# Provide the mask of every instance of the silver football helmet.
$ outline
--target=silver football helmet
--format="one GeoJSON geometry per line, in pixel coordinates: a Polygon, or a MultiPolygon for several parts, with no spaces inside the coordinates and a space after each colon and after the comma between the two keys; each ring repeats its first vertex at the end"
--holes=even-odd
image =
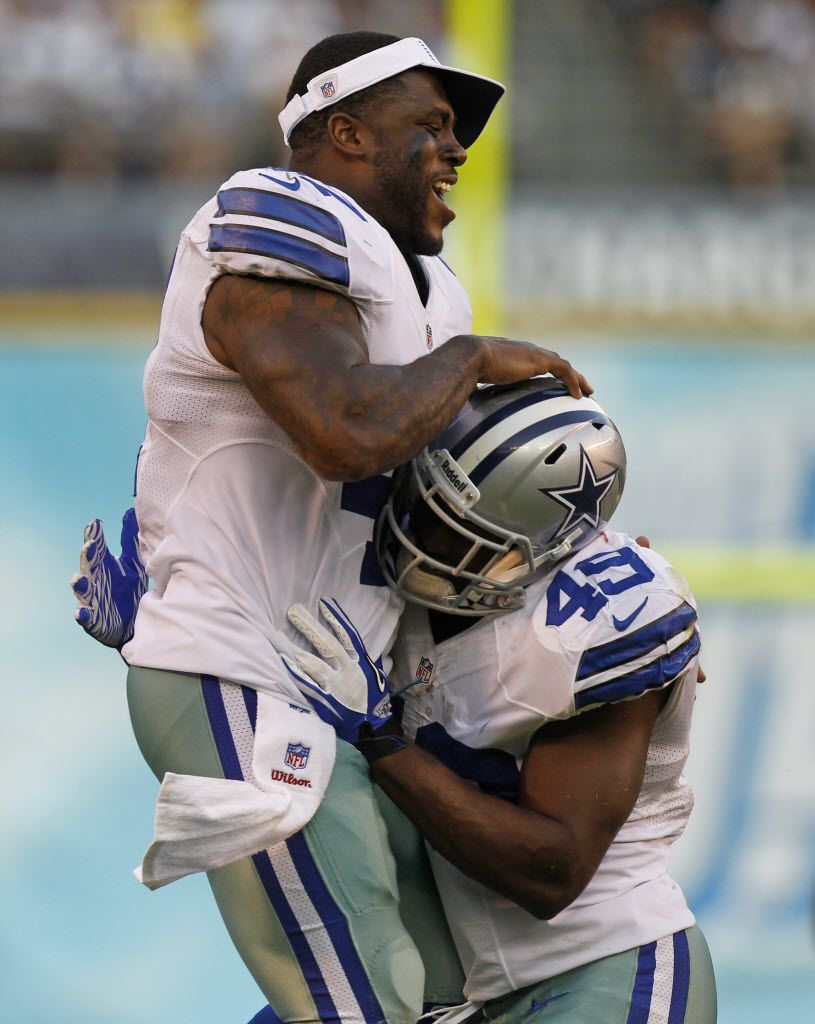
{"type": "Polygon", "coordinates": [[[525,587],[590,539],[612,515],[622,496],[626,469],[625,447],[616,426],[592,398],[573,399],[561,382],[545,376],[507,386],[484,386],[474,393],[457,418],[420,455],[397,471],[392,490],[377,523],[375,541],[380,565],[389,586],[406,600],[454,614],[476,616],[517,608],[525,604],[525,587]]]}

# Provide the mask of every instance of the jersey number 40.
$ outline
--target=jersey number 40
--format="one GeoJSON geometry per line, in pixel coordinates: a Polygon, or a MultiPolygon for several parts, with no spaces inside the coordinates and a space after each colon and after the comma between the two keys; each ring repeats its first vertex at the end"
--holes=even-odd
{"type": "Polygon", "coordinates": [[[587,582],[582,584],[563,570],[558,570],[547,591],[547,625],[560,626],[578,612],[588,621],[592,621],[603,607],[608,603],[608,598],[649,582],[654,579],[654,573],[632,548],[625,547],[611,552],[603,552],[575,564],[574,569],[587,577],[599,577],[612,568],[623,568],[629,571],[622,576],[615,573],[615,579],[599,579],[596,586],[587,582]]]}

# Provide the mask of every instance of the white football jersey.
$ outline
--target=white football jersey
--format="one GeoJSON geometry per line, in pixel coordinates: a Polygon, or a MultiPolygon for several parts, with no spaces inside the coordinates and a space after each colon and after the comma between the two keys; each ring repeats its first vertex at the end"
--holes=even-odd
{"type": "Polygon", "coordinates": [[[140,666],[212,675],[271,691],[293,692],[277,652],[289,650],[296,635],[287,624],[286,609],[297,600],[313,607],[321,595],[335,596],[360,629],[374,658],[389,647],[401,608],[383,582],[371,541],[373,523],[389,490],[389,475],[346,484],[323,480],[303,461],[285,433],[260,408],[239,375],[216,362],[206,346],[200,319],[209,287],[223,273],[249,274],[304,283],[344,294],[356,304],[371,362],[395,365],[411,362],[451,337],[472,329],[468,297],[450,269],[439,257],[419,257],[429,283],[429,298],[423,305],[406,262],[383,227],[346,195],[306,176],[272,167],[236,173],[194,217],[180,238],[164,301],[158,343],[148,360],[143,383],[149,423],[138,463],[136,501],[142,555],[155,585],[140,602],[134,637],[122,652],[129,663],[140,666]]]}
{"type": "Polygon", "coordinates": [[[549,721],[566,718],[610,702],[633,699],[650,690],[676,683],[656,723],[648,750],[643,784],[637,801],[586,889],[571,905],[549,921],[539,921],[516,904],[472,880],[431,849],[433,869],[467,978],[464,995],[475,1001],[491,999],[603,957],[648,943],[695,923],[680,889],[668,874],[669,846],[683,831],[692,807],[692,793],[681,773],[686,760],[699,648],[695,603],[684,579],[660,557],[622,534],[606,532],[527,589],[526,607],[502,616],[486,618],[446,641],[434,645],[425,608],[407,605],[394,653],[396,686],[419,679],[405,694],[405,726],[418,744],[484,792],[517,801],[520,766],[534,734],[549,721]]]}

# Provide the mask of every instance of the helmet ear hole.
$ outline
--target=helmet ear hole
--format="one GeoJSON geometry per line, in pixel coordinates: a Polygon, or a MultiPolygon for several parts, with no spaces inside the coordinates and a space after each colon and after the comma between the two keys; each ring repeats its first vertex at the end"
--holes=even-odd
{"type": "Polygon", "coordinates": [[[549,466],[554,465],[567,450],[565,444],[559,444],[544,460],[545,465],[549,466]]]}

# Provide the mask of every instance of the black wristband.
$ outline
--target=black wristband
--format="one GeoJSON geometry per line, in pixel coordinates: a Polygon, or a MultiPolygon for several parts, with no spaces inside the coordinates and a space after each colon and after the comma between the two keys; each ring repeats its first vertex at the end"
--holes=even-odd
{"type": "Polygon", "coordinates": [[[370,764],[397,751],[405,748],[409,742],[403,733],[401,725],[396,717],[392,717],[375,732],[366,722],[355,745],[370,764]]]}

